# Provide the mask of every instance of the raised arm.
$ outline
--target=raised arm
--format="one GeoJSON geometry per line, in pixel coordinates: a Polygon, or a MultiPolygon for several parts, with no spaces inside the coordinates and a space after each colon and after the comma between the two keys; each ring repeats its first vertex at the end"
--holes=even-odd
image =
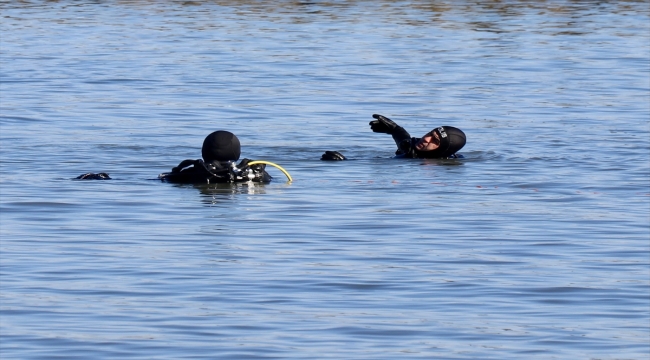
{"type": "Polygon", "coordinates": [[[391,134],[398,148],[398,149],[402,149],[407,141],[409,145],[411,141],[411,135],[403,128],[390,119],[384,116],[377,114],[373,114],[372,116],[377,120],[369,122],[370,127],[373,132],[391,134]]]}

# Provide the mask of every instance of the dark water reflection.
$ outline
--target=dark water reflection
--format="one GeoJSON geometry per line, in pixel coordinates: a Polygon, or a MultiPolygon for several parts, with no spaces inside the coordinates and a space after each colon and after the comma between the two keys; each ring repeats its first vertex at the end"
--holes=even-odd
{"type": "Polygon", "coordinates": [[[650,279],[650,84],[649,9],[646,1],[435,1],[260,2],[256,1],[120,1],[112,2],[1,2],[0,86],[0,355],[3,359],[322,358],[367,359],[422,358],[494,359],[549,358],[639,359],[648,358],[650,279]],[[295,178],[290,185],[276,168],[268,170],[276,180],[266,185],[174,185],[152,180],[184,159],[199,157],[202,138],[218,128],[235,132],[243,142],[242,156],[279,163],[295,178]],[[457,126],[469,134],[463,160],[391,160],[395,147],[389,136],[370,133],[367,124],[374,112],[391,117],[417,137],[439,125],[457,126]],[[326,164],[318,160],[324,150],[340,150],[351,160],[326,164]],[[79,173],[110,172],[111,181],[72,181],[79,173]]]}

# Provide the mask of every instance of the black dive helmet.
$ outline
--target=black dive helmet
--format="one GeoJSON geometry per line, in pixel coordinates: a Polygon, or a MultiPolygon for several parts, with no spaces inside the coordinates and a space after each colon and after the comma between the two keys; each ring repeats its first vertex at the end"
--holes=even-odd
{"type": "Polygon", "coordinates": [[[430,134],[435,132],[440,140],[440,145],[437,149],[430,151],[417,151],[419,157],[426,158],[446,158],[454,154],[462,148],[463,148],[466,143],[466,137],[464,132],[456,127],[448,126],[442,126],[432,130],[430,134]]]}
{"type": "Polygon", "coordinates": [[[240,141],[233,133],[223,130],[219,130],[208,135],[205,139],[202,146],[202,157],[205,163],[217,162],[236,161],[239,159],[241,150],[240,141]]]}

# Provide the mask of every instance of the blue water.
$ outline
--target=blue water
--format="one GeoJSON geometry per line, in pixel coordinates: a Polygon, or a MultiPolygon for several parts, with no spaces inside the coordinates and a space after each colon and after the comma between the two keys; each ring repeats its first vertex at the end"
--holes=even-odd
{"type": "Polygon", "coordinates": [[[205,1],[152,2],[136,1],[2,2],[0,50],[0,358],[5,359],[238,359],[332,358],[343,359],[647,359],[650,355],[650,24],[650,8],[645,1],[470,2],[386,1],[309,2],[205,1]],[[203,137],[217,129],[231,130],[242,140],[242,157],[276,162],[292,174],[292,183],[271,166],[272,184],[192,186],[161,183],[153,179],[185,159],[199,159],[203,137]],[[389,135],[372,133],[367,124],[374,112],[388,116],[417,137],[442,124],[460,127],[469,136],[461,160],[391,160],[396,147],[389,135]],[[77,174],[108,171],[113,181],[76,181],[77,174]],[[342,151],[349,161],[320,162],[324,150],[342,151]]]}

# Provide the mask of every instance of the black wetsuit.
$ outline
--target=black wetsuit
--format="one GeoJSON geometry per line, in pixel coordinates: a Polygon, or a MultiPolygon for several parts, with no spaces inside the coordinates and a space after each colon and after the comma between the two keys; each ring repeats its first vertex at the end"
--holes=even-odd
{"type": "Polygon", "coordinates": [[[398,149],[395,153],[397,158],[429,158],[446,159],[463,158],[463,156],[455,153],[450,155],[442,154],[438,150],[428,151],[420,151],[415,148],[415,146],[420,140],[420,138],[413,137],[403,128],[401,126],[397,126],[393,131],[392,136],[398,148],[398,149]]]}
{"type": "Polygon", "coordinates": [[[171,172],[160,174],[158,178],[163,181],[173,183],[202,184],[248,182],[248,181],[264,183],[270,182],[272,178],[265,170],[266,164],[261,164],[247,165],[254,160],[244,159],[234,167],[234,162],[230,161],[221,162],[217,161],[207,163],[200,159],[197,160],[184,160],[178,166],[173,168],[171,172]]]}

